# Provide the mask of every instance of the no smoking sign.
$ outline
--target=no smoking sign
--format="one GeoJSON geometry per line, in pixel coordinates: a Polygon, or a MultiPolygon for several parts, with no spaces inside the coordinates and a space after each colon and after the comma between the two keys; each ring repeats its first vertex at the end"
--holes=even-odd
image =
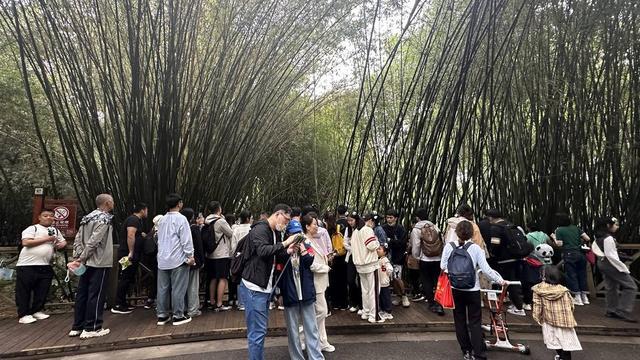
{"type": "Polygon", "coordinates": [[[54,209],[54,219],[57,221],[61,221],[66,220],[69,216],[69,209],[66,207],[60,206],[55,208],[54,209]]]}

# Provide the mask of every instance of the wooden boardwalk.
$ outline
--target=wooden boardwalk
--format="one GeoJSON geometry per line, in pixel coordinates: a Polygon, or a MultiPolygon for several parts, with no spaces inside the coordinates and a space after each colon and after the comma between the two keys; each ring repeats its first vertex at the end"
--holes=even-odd
{"type": "MultiPolygon", "coordinates": [[[[155,312],[139,307],[130,315],[115,315],[105,311],[105,327],[111,328],[111,333],[105,337],[86,340],[67,337],[72,321],[72,313],[53,315],[49,319],[26,325],[19,324],[16,319],[0,319],[0,358],[12,358],[25,356],[42,358],[77,353],[92,352],[194,341],[245,337],[244,313],[235,310],[221,313],[204,312],[202,316],[183,326],[156,326],[155,321],[155,312]]],[[[381,324],[371,324],[360,320],[358,316],[344,311],[335,312],[327,319],[328,333],[332,336],[349,333],[388,332],[453,331],[452,315],[449,310],[445,316],[440,317],[428,311],[425,303],[417,303],[406,309],[395,307],[394,314],[395,319],[381,324]]],[[[576,315],[579,325],[578,332],[584,334],[594,334],[618,336],[640,336],[640,325],[603,318],[603,303],[599,299],[595,304],[577,308],[576,315]]],[[[530,316],[525,317],[509,316],[510,328],[515,332],[540,332],[539,327],[534,324],[530,316]]],[[[282,311],[272,310],[270,314],[269,329],[270,335],[286,335],[286,330],[282,311]]]]}

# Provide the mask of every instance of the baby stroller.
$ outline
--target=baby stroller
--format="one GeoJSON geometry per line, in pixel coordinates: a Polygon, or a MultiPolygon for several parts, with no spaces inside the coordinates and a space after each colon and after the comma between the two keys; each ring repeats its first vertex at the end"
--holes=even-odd
{"type": "Polygon", "coordinates": [[[506,320],[506,314],[504,304],[508,286],[512,285],[517,286],[521,286],[521,282],[517,281],[508,281],[506,285],[502,286],[502,290],[485,289],[481,289],[485,309],[489,310],[491,324],[482,325],[483,330],[489,333],[491,337],[495,337],[495,340],[484,339],[488,350],[494,349],[522,353],[520,354],[530,355],[530,348],[522,344],[517,344],[513,345],[510,341],[508,333],[508,326],[506,320]]]}

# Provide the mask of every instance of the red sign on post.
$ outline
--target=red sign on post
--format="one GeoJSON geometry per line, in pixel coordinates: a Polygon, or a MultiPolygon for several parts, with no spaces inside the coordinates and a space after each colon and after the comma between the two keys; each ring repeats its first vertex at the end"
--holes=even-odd
{"type": "Polygon", "coordinates": [[[53,210],[54,214],[54,222],[53,226],[57,228],[65,237],[75,237],[76,231],[76,220],[78,204],[76,200],[67,200],[49,199],[45,198],[44,207],[53,210]]]}

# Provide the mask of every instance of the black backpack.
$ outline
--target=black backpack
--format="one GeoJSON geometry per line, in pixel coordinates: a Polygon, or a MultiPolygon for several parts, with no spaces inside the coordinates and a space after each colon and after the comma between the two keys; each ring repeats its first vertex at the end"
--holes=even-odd
{"type": "Polygon", "coordinates": [[[232,279],[237,282],[242,276],[243,271],[246,264],[250,258],[253,252],[253,242],[250,237],[250,232],[238,242],[235,253],[232,255],[230,267],[230,271],[232,279]]]}
{"type": "Polygon", "coordinates": [[[515,258],[523,258],[529,255],[533,250],[533,245],[529,243],[527,238],[525,234],[516,226],[512,224],[505,221],[499,224],[503,229],[508,242],[505,245],[508,253],[515,258]]]}
{"type": "Polygon", "coordinates": [[[468,242],[461,246],[457,246],[452,241],[450,244],[454,249],[448,260],[447,269],[450,282],[452,287],[458,289],[472,289],[476,283],[476,270],[472,259],[468,251],[469,247],[474,243],[468,242]]]}
{"type": "Polygon", "coordinates": [[[205,224],[201,230],[201,236],[204,250],[207,255],[211,254],[215,251],[217,247],[219,242],[215,234],[215,230],[214,226],[217,221],[222,218],[216,218],[208,224],[205,224]]]}

